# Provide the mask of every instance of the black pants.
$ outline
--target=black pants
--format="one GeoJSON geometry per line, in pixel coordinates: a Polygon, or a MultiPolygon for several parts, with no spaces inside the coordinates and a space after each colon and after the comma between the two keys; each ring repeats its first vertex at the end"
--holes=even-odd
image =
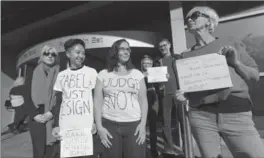
{"type": "Polygon", "coordinates": [[[20,124],[23,124],[24,121],[27,116],[26,111],[23,105],[22,106],[16,107],[14,108],[15,112],[15,115],[13,125],[14,123],[17,127],[17,129],[20,124]]]}
{"type": "Polygon", "coordinates": [[[175,142],[177,146],[180,146],[180,136],[179,132],[180,124],[177,114],[178,114],[177,107],[173,99],[173,96],[171,95],[165,95],[163,98],[163,106],[162,104],[163,110],[163,135],[165,146],[164,144],[165,152],[167,151],[165,150],[173,150],[174,146],[173,148],[174,143],[173,140],[171,124],[172,122],[172,114],[173,106],[175,106],[176,114],[176,131],[175,136],[177,136],[176,141],[178,142],[175,142]]]}
{"type": "Polygon", "coordinates": [[[139,121],[133,122],[114,122],[103,118],[102,121],[103,127],[105,127],[113,137],[110,141],[112,145],[109,149],[104,147],[104,149],[102,157],[105,158],[145,158],[146,156],[146,146],[145,142],[143,145],[138,145],[136,142],[138,135],[134,135],[136,129],[139,123],[139,121]]]}
{"type": "Polygon", "coordinates": [[[58,140],[57,142],[56,142],[52,145],[47,145],[46,147],[45,154],[44,158],[60,158],[60,153],[59,155],[60,149],[60,144],[58,140]]]}
{"type": "Polygon", "coordinates": [[[27,116],[26,111],[24,107],[24,105],[20,105],[22,106],[16,107],[14,108],[15,112],[14,120],[13,123],[9,124],[8,126],[11,131],[12,132],[16,133],[22,131],[26,130],[25,129],[25,127],[24,122],[27,116]]]}
{"type": "MultiPolygon", "coordinates": [[[[29,129],[31,137],[33,149],[33,158],[43,158],[45,154],[46,146],[46,136],[47,138],[46,131],[46,125],[42,123],[39,123],[33,120],[33,118],[30,118],[29,125],[29,129]]],[[[39,105],[39,107],[36,112],[36,114],[43,114],[44,112],[44,105],[39,105]]]]}
{"type": "Polygon", "coordinates": [[[157,147],[156,142],[157,144],[157,130],[156,132],[157,124],[156,126],[158,119],[158,112],[159,110],[158,97],[155,91],[149,91],[147,92],[148,104],[148,120],[150,136],[150,146],[151,154],[156,154],[157,152],[157,147]]]}
{"type": "Polygon", "coordinates": [[[46,148],[45,149],[46,143],[46,128],[45,124],[36,122],[32,120],[32,121],[29,122],[29,129],[31,137],[33,149],[33,158],[42,158],[44,157],[46,148]]]}

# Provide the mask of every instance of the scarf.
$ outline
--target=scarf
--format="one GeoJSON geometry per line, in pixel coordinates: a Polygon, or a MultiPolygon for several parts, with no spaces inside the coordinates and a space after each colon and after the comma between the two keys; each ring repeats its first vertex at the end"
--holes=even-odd
{"type": "MultiPolygon", "coordinates": [[[[55,92],[54,94],[53,87],[54,86],[56,79],[57,75],[59,71],[59,66],[57,65],[51,67],[46,76],[44,69],[44,64],[40,63],[35,69],[33,73],[32,81],[32,85],[31,90],[32,88],[31,94],[32,100],[37,109],[39,104],[44,104],[44,111],[45,113],[51,110],[54,105],[55,105],[56,101],[55,92]]],[[[52,135],[52,126],[54,121],[50,119],[46,124],[47,135],[46,144],[49,145],[55,142],[56,140],[52,135]]]]}

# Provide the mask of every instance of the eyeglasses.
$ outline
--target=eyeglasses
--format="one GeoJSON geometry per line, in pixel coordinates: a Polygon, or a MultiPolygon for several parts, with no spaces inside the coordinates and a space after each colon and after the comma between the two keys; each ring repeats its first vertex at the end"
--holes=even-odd
{"type": "Polygon", "coordinates": [[[131,53],[131,49],[129,48],[120,47],[119,50],[120,51],[129,51],[127,52],[131,53]]]}
{"type": "Polygon", "coordinates": [[[159,45],[159,48],[162,48],[167,46],[169,44],[162,44],[164,45],[159,45]]]}
{"type": "Polygon", "coordinates": [[[46,56],[52,55],[50,56],[55,57],[58,55],[56,53],[52,52],[44,52],[43,55],[46,56]]]}
{"type": "Polygon", "coordinates": [[[193,13],[189,16],[185,18],[188,19],[189,19],[189,18],[193,20],[194,22],[198,17],[202,17],[211,18],[209,16],[198,11],[197,11],[193,13]]]}

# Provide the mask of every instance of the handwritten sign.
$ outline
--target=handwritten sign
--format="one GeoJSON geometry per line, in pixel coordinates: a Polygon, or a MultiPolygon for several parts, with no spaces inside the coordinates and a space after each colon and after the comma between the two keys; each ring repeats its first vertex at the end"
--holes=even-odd
{"type": "Polygon", "coordinates": [[[91,129],[85,128],[87,129],[70,130],[64,131],[61,133],[62,137],[61,144],[61,158],[74,157],[84,156],[93,155],[93,140],[91,132],[91,129]]]}
{"type": "Polygon", "coordinates": [[[73,71],[67,70],[63,71],[58,74],[56,82],[54,86],[54,90],[62,91],[62,101],[60,110],[59,121],[59,126],[62,133],[62,142],[61,149],[62,157],[70,157],[90,155],[93,153],[93,146],[92,129],[94,121],[93,110],[93,104],[92,89],[94,88],[96,80],[97,72],[94,70],[85,66],[79,70],[73,71]]]}
{"type": "Polygon", "coordinates": [[[205,55],[178,60],[177,61],[176,63],[177,67],[180,89],[186,92],[192,92],[217,89],[223,88],[232,87],[232,82],[230,76],[229,69],[226,60],[225,56],[220,55],[216,54],[208,54],[210,55],[205,55]]]}
{"type": "Polygon", "coordinates": [[[157,67],[147,68],[148,76],[148,83],[166,82],[168,81],[167,76],[166,78],[167,72],[167,67],[165,66],[161,66],[163,67],[157,67]]]}
{"type": "Polygon", "coordinates": [[[89,75],[90,74],[85,71],[80,71],[77,73],[71,73],[58,76],[60,80],[60,84],[62,88],[63,94],[63,101],[61,106],[60,115],[60,125],[62,129],[83,128],[91,128],[93,123],[93,111],[92,90],[93,84],[89,75]]]}

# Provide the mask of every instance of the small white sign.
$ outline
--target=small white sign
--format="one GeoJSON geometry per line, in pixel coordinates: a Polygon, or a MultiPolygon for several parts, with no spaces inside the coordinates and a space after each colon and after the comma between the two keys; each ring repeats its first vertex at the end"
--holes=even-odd
{"type": "Polygon", "coordinates": [[[148,83],[166,82],[168,81],[167,76],[167,66],[163,66],[159,67],[155,67],[147,68],[147,72],[148,74],[147,79],[148,77],[148,83]]]}
{"type": "Polygon", "coordinates": [[[210,90],[224,88],[233,87],[230,75],[229,70],[225,56],[214,53],[215,54],[201,55],[203,56],[192,57],[184,59],[177,60],[176,63],[177,67],[178,77],[180,88],[182,90],[185,92],[192,92],[210,90]]]}
{"type": "Polygon", "coordinates": [[[91,131],[91,129],[86,128],[84,129],[78,129],[63,131],[61,133],[62,138],[61,143],[61,158],[73,157],[86,156],[93,155],[93,139],[91,131]]]}

